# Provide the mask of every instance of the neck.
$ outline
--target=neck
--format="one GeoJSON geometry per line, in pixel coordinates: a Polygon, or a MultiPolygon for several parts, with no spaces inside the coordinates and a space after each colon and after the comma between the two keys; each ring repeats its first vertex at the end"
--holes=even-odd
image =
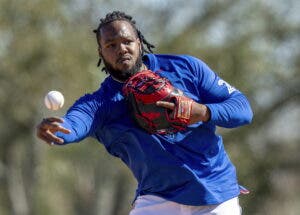
{"type": "MultiPolygon", "coordinates": [[[[146,65],[143,63],[142,63],[141,67],[139,69],[136,73],[141,72],[139,71],[147,70],[148,69],[146,65]]],[[[112,79],[120,83],[124,83],[127,81],[123,81],[116,78],[112,75],[111,74],[112,79]]]]}
{"type": "Polygon", "coordinates": [[[139,71],[148,70],[147,66],[143,63],[142,64],[142,65],[139,71]]]}

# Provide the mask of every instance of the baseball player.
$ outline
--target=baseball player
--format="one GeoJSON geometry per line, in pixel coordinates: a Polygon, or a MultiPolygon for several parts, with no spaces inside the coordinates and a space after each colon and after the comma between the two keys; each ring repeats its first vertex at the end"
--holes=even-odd
{"type": "MultiPolygon", "coordinates": [[[[101,143],[111,155],[118,157],[125,163],[132,172],[138,183],[136,194],[130,215],[163,215],[167,214],[178,215],[199,214],[230,215],[240,215],[241,211],[238,199],[241,189],[237,181],[236,170],[224,149],[222,137],[216,134],[216,126],[232,128],[244,125],[251,122],[253,114],[247,98],[238,90],[223,80],[202,61],[192,56],[184,55],[152,54],[154,46],[148,42],[138,28],[131,16],[119,11],[114,11],[101,20],[99,25],[95,31],[97,40],[100,59],[98,65],[104,62],[104,71],[109,75],[95,92],[83,96],[74,103],[62,118],[50,117],[43,120],[37,127],[37,136],[47,143],[60,145],[77,142],[87,137],[94,137],[101,143]],[[154,129],[148,131],[147,126],[137,123],[136,117],[150,115],[154,121],[155,115],[149,109],[147,114],[133,115],[127,113],[135,111],[127,104],[129,100],[124,92],[124,88],[130,78],[143,72],[154,74],[169,82],[168,86],[183,93],[172,94],[172,100],[160,100],[155,102],[156,106],[165,110],[169,127],[176,128],[170,130],[166,128],[164,133],[154,129]]],[[[136,82],[135,89],[139,89],[140,84],[136,82]]]]}

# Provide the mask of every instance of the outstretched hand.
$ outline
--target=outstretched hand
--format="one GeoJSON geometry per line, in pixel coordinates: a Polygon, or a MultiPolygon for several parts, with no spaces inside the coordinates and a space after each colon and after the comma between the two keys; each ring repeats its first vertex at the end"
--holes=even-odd
{"type": "Polygon", "coordinates": [[[37,125],[36,129],[36,133],[37,137],[41,139],[47,143],[47,144],[51,145],[55,142],[56,143],[63,144],[64,142],[65,141],[61,138],[57,137],[54,133],[59,131],[64,133],[67,134],[71,133],[71,131],[61,126],[60,123],[63,123],[63,119],[58,117],[48,117],[50,118],[45,118],[37,125]]]}

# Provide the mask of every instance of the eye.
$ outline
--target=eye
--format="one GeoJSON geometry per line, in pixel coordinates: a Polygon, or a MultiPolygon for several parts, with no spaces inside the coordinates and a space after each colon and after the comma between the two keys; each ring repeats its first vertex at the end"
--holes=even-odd
{"type": "Polygon", "coordinates": [[[116,44],[114,43],[110,43],[106,45],[106,48],[115,48],[116,46],[116,44]]]}
{"type": "Polygon", "coordinates": [[[122,42],[124,43],[122,44],[129,45],[134,41],[130,40],[126,40],[122,42]]]}

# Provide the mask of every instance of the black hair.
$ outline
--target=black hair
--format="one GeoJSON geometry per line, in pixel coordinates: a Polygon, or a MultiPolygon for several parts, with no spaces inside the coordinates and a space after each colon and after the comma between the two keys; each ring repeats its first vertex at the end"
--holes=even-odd
{"type": "MultiPolygon", "coordinates": [[[[155,48],[155,46],[149,43],[145,38],[139,29],[137,28],[135,19],[134,21],[132,17],[133,16],[128,15],[121,11],[114,11],[111,13],[106,14],[105,18],[100,19],[100,22],[97,28],[98,29],[93,30],[93,31],[96,35],[96,37],[98,45],[100,45],[99,42],[99,40],[101,36],[100,29],[104,26],[114,21],[121,20],[126,21],[131,24],[132,28],[133,27],[137,34],[137,36],[140,40],[142,43],[142,57],[146,51],[146,53],[153,53],[152,48],[155,48]],[[146,45],[146,48],[143,46],[146,45]]],[[[99,67],[101,64],[101,58],[100,58],[97,65],[99,67]]],[[[105,71],[105,68],[102,69],[105,71]]]]}

